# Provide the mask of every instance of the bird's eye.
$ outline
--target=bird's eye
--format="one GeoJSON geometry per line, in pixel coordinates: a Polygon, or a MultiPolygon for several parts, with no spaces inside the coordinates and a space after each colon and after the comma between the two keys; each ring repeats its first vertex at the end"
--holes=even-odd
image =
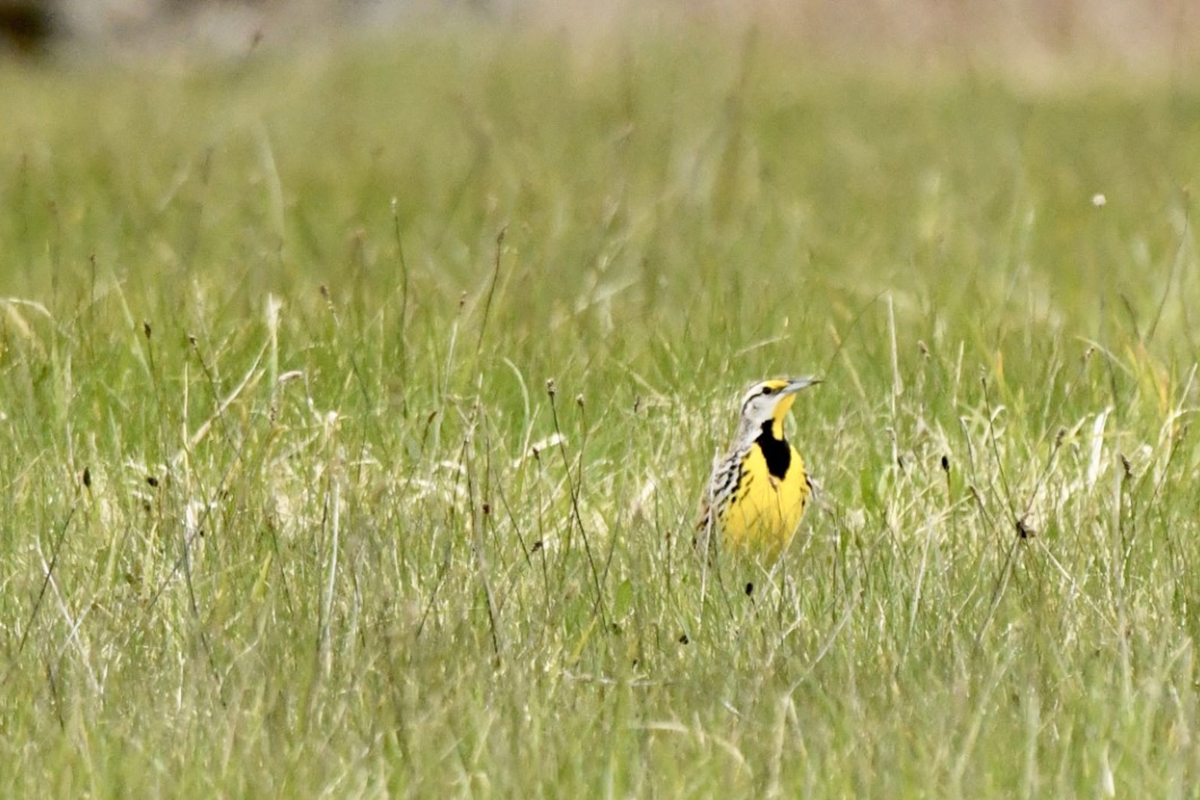
{"type": "Polygon", "coordinates": [[[770,395],[774,393],[774,388],[770,387],[764,387],[762,391],[762,395],[770,395]]]}

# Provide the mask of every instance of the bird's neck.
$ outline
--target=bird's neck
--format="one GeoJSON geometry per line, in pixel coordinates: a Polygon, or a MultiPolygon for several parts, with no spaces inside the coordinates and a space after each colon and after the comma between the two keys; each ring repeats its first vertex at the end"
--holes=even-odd
{"type": "Polygon", "coordinates": [[[767,436],[778,441],[784,441],[784,436],[783,421],[782,417],[777,417],[765,422],[761,425],[761,435],[767,436]]]}
{"type": "Polygon", "coordinates": [[[785,479],[792,464],[792,448],[783,438],[782,423],[779,419],[762,423],[761,432],[756,439],[757,444],[771,476],[781,481],[785,479]]]}
{"type": "Polygon", "coordinates": [[[765,437],[775,441],[785,441],[783,422],[781,418],[766,421],[757,426],[747,420],[743,420],[739,429],[736,440],[738,447],[745,447],[765,437]]]}

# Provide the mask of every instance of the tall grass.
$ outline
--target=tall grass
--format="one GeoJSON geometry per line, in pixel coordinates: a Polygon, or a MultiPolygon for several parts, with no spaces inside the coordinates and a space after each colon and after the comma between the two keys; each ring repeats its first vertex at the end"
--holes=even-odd
{"type": "Polygon", "coordinates": [[[75,796],[1001,796],[1190,795],[1196,782],[1196,435],[1196,251],[1190,183],[1198,160],[1196,87],[1101,87],[1035,94],[976,77],[901,78],[823,68],[754,38],[731,48],[690,33],[613,41],[611,54],[585,58],[555,37],[459,33],[161,74],[116,69],[0,74],[10,118],[1,144],[0,491],[0,763],[16,794],[75,796]],[[689,544],[701,485],[734,424],[734,397],[754,378],[804,372],[827,378],[798,402],[793,433],[823,485],[822,499],[781,563],[719,562],[705,581],[689,544]]]}

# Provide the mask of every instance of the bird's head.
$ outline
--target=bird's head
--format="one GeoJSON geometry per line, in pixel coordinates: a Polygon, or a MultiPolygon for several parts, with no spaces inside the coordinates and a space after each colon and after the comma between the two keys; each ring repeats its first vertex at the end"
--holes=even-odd
{"type": "Polygon", "coordinates": [[[742,402],[740,427],[742,434],[755,436],[769,423],[775,439],[784,437],[782,427],[784,418],[794,403],[796,393],[804,389],[821,382],[820,378],[809,376],[791,379],[770,379],[754,384],[745,394],[742,402]]]}

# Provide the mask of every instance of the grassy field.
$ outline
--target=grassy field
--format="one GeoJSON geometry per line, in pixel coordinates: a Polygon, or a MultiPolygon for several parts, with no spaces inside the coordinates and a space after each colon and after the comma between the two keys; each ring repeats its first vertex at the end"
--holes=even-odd
{"type": "Polygon", "coordinates": [[[0,163],[0,765],[14,795],[76,797],[847,797],[1194,797],[1200,776],[1200,562],[1196,361],[1200,308],[1192,184],[1200,167],[1200,85],[1072,81],[1034,91],[972,74],[888,74],[821,67],[764,38],[727,41],[683,30],[574,49],[558,38],[460,31],[166,72],[78,66],[0,70],[6,117],[0,163]],[[792,430],[825,491],[781,563],[721,562],[705,579],[690,547],[695,508],[714,455],[728,442],[741,389],[761,376],[820,373],[827,383],[800,396],[792,430]]]}

